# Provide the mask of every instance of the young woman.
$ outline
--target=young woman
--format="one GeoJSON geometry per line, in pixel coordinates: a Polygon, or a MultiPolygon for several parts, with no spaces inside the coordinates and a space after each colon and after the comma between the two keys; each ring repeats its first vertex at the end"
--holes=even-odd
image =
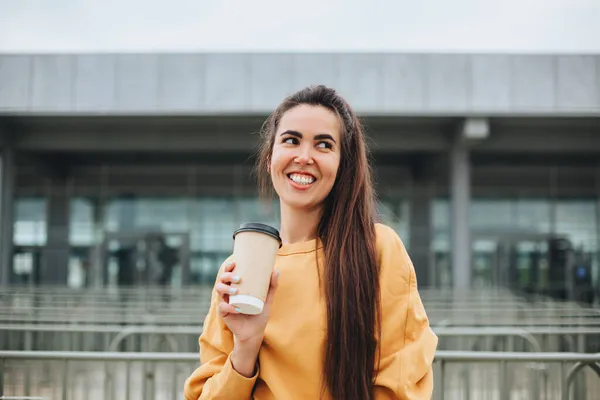
{"type": "Polygon", "coordinates": [[[433,387],[432,364],[437,344],[419,295],[413,265],[398,235],[390,228],[376,222],[375,199],[364,134],[360,122],[346,101],[332,89],[322,86],[310,86],[285,99],[266,121],[263,130],[263,141],[257,165],[261,187],[274,189],[280,199],[282,240],[263,313],[255,316],[239,314],[228,302],[231,282],[237,282],[234,260],[230,258],[223,264],[199,341],[201,366],[186,380],[184,390],[187,399],[323,399],[358,400],[381,399],[430,399],[433,387]]]}

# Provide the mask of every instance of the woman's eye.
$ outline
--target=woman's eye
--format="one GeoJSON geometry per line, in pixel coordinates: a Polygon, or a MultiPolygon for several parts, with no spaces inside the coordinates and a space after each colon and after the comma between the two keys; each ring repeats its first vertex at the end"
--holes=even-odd
{"type": "Polygon", "coordinates": [[[298,143],[298,139],[293,137],[283,138],[283,143],[290,144],[296,144],[298,143]]]}
{"type": "Polygon", "coordinates": [[[328,142],[319,142],[317,145],[318,148],[322,148],[331,149],[332,147],[332,145],[328,142]]]}

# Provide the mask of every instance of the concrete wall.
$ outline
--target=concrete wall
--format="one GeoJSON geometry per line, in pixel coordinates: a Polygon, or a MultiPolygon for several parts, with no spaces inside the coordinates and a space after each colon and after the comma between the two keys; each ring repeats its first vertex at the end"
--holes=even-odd
{"type": "Polygon", "coordinates": [[[139,54],[19,55],[2,54],[0,58],[0,114],[185,114],[208,115],[235,113],[265,113],[271,111],[284,96],[308,84],[323,83],[337,88],[359,112],[364,114],[417,115],[457,115],[474,114],[497,115],[583,115],[600,116],[600,55],[454,55],[384,54],[139,54]]]}

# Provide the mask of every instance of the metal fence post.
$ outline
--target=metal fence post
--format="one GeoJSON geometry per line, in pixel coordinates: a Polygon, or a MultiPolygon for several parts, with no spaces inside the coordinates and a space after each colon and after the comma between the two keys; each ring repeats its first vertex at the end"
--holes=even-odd
{"type": "Polygon", "coordinates": [[[0,358],[0,396],[4,397],[4,362],[5,362],[4,358],[0,358]]]}
{"type": "Polygon", "coordinates": [[[565,364],[564,362],[560,362],[560,369],[561,391],[562,394],[561,399],[564,400],[568,400],[569,398],[569,392],[570,390],[568,380],[568,374],[565,374],[565,364]]]}
{"type": "Polygon", "coordinates": [[[131,363],[130,361],[126,361],[126,400],[130,400],[130,389],[131,367],[131,363]]]}
{"type": "Polygon", "coordinates": [[[63,372],[63,383],[62,400],[68,400],[68,380],[69,382],[68,375],[69,363],[68,359],[64,359],[63,372]]]}
{"type": "Polygon", "coordinates": [[[445,396],[445,363],[444,359],[439,361],[440,366],[439,371],[440,369],[440,375],[438,380],[439,382],[438,386],[440,387],[439,394],[440,392],[440,400],[444,400],[445,396]]]}
{"type": "Polygon", "coordinates": [[[465,392],[464,400],[470,400],[471,396],[470,397],[471,390],[470,373],[470,369],[468,364],[465,364],[462,373],[464,382],[465,392]]]}
{"type": "Polygon", "coordinates": [[[177,378],[179,373],[179,369],[177,365],[175,364],[174,364],[172,369],[173,373],[172,390],[172,400],[176,400],[177,398],[177,391],[178,393],[177,386],[177,378]]]}
{"type": "Polygon", "coordinates": [[[509,396],[510,392],[507,383],[508,378],[507,375],[507,362],[505,361],[501,361],[500,364],[500,399],[503,400],[509,400],[509,396]]]}

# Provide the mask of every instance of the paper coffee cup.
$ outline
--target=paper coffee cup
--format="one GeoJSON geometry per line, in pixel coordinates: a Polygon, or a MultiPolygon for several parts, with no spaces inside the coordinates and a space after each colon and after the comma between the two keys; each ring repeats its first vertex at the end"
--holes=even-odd
{"type": "Polygon", "coordinates": [[[233,254],[235,262],[234,273],[242,278],[239,284],[232,283],[231,287],[238,288],[238,294],[229,297],[229,304],[241,309],[239,313],[253,315],[260,314],[263,310],[278,250],[281,246],[281,240],[278,230],[268,225],[257,223],[247,223],[241,225],[239,229],[234,232],[234,249],[233,254]]]}

